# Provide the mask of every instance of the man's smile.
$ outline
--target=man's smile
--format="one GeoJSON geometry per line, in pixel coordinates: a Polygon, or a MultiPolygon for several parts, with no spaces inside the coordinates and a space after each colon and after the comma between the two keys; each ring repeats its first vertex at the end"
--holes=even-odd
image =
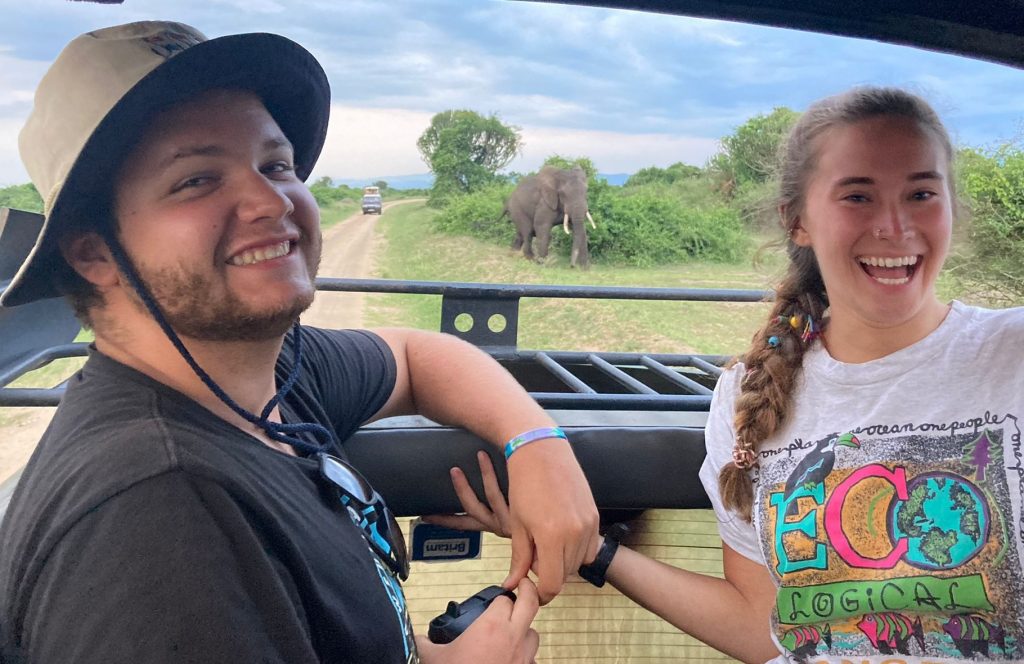
{"type": "Polygon", "coordinates": [[[281,257],[286,255],[290,252],[294,242],[290,240],[284,240],[276,243],[248,249],[242,251],[229,258],[227,262],[236,266],[240,266],[249,265],[281,257]]]}

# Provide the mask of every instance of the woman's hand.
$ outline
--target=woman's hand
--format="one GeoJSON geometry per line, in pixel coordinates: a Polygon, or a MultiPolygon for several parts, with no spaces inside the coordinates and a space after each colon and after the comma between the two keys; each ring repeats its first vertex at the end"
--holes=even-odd
{"type": "Polygon", "coordinates": [[[536,587],[528,578],[523,578],[516,588],[517,598],[515,602],[504,596],[497,597],[465,632],[448,645],[433,644],[425,637],[417,636],[417,646],[422,664],[530,664],[534,662],[539,646],[539,634],[530,626],[539,609],[539,600],[536,587]]]}
{"type": "MultiPolygon", "coordinates": [[[[492,462],[486,452],[480,451],[477,456],[487,503],[480,501],[463,471],[457,467],[450,470],[455,491],[466,514],[459,515],[432,515],[424,518],[426,522],[457,529],[487,531],[512,540],[511,570],[501,586],[512,589],[532,569],[537,575],[541,604],[549,603],[561,589],[566,579],[576,572],[581,564],[591,562],[601,544],[596,509],[592,519],[580,519],[571,532],[561,531],[542,520],[541,526],[548,527],[527,529],[519,517],[524,513],[535,514],[536,510],[521,507],[517,515],[513,514],[499,486],[492,462]],[[559,557],[549,556],[546,561],[538,555],[544,549],[532,541],[534,531],[544,533],[546,543],[566,541],[568,548],[554,547],[559,557]],[[519,546],[516,537],[518,532],[519,546]]],[[[520,494],[539,495],[540,489],[520,486],[520,494]]],[[[523,481],[537,483],[535,474],[526,473],[523,481]]],[[[538,451],[529,447],[516,453],[522,455],[538,451]]],[[[548,481],[566,481],[566,477],[561,475],[548,481]]],[[[547,511],[550,518],[551,506],[547,505],[547,511]]]]}
{"type": "Polygon", "coordinates": [[[484,451],[478,451],[477,456],[487,503],[480,501],[464,472],[459,467],[451,468],[450,473],[454,488],[465,514],[433,515],[424,517],[424,521],[449,528],[490,532],[505,538],[511,537],[511,517],[508,504],[500,488],[494,468],[489,456],[484,451]]]}

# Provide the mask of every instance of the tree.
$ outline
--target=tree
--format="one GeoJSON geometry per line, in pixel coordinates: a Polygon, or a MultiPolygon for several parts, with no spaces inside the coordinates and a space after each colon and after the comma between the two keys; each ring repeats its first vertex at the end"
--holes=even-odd
{"type": "Polygon", "coordinates": [[[588,181],[595,181],[597,174],[597,169],[590,158],[586,157],[581,157],[571,158],[556,154],[546,158],[543,164],[545,166],[551,165],[563,169],[571,169],[577,165],[586,173],[588,181]]]}
{"type": "Polygon", "coordinates": [[[0,188],[0,207],[8,207],[21,210],[41,213],[43,210],[43,204],[42,199],[34,185],[30,183],[26,184],[16,185],[0,188]]]}
{"type": "Polygon", "coordinates": [[[774,176],[780,145],[799,116],[797,112],[785,107],[775,107],[770,114],[757,114],[740,126],[731,134],[721,139],[722,150],[711,159],[709,168],[719,176],[720,183],[724,191],[731,192],[744,185],[765,183],[774,176]]]}
{"type": "Polygon", "coordinates": [[[456,193],[468,193],[498,181],[497,171],[508,165],[521,149],[521,138],[518,127],[503,124],[496,115],[485,117],[471,110],[450,110],[436,114],[417,142],[417,146],[423,158],[435,176],[431,199],[440,200],[456,193]]]}
{"type": "Polygon", "coordinates": [[[373,183],[373,186],[377,186],[381,193],[386,193],[389,187],[387,182],[383,180],[378,180],[373,183]]]}
{"type": "Polygon", "coordinates": [[[677,162],[664,169],[653,166],[641,169],[628,178],[624,186],[629,187],[657,183],[672,184],[678,181],[699,177],[703,172],[701,168],[679,162],[677,162]]]}
{"type": "Polygon", "coordinates": [[[958,185],[971,210],[971,218],[967,229],[967,243],[965,247],[958,247],[950,261],[950,272],[963,289],[992,303],[1006,306],[1024,303],[1024,185],[1024,149],[1018,141],[1012,141],[989,150],[963,148],[957,154],[958,185]]]}

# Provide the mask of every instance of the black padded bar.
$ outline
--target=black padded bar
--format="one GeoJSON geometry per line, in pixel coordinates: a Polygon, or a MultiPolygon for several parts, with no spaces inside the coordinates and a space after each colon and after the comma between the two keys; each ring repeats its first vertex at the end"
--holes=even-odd
{"type": "Polygon", "coordinates": [[[640,362],[646,367],[653,371],[667,380],[696,394],[701,395],[711,395],[713,392],[705,386],[698,383],[646,355],[640,358],[640,362]]]}
{"type": "MultiPolygon", "coordinates": [[[[603,509],[706,508],[710,503],[697,476],[705,455],[703,432],[700,428],[662,427],[635,427],[581,428],[565,427],[575,454],[584,470],[598,506],[603,509]]],[[[463,468],[479,496],[483,495],[475,453],[483,448],[492,456],[502,488],[508,488],[502,451],[461,429],[439,428],[418,429],[408,428],[359,430],[344,446],[351,462],[363,472],[396,514],[404,516],[462,511],[452,486],[449,471],[454,465],[463,468]]]]}
{"type": "Polygon", "coordinates": [[[63,396],[65,390],[63,386],[52,388],[6,388],[0,389],[0,407],[52,407],[57,406],[63,396]]]}
{"type": "Polygon", "coordinates": [[[599,370],[611,378],[631,391],[638,394],[658,394],[657,391],[642,383],[606,361],[594,354],[590,354],[587,359],[599,370]]]}
{"type": "MultiPolygon", "coordinates": [[[[79,342],[60,345],[42,349],[20,360],[9,367],[0,367],[0,386],[4,386],[25,374],[45,366],[55,360],[76,357],[81,357],[87,354],[88,344],[79,342]]],[[[0,405],[4,405],[1,399],[0,405]]]]}

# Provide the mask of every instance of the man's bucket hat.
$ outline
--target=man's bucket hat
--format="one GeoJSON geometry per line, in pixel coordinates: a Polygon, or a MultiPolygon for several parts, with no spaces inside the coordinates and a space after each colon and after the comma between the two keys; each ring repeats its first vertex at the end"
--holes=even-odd
{"type": "Polygon", "coordinates": [[[90,228],[106,220],[96,216],[110,214],[107,207],[117,169],[156,113],[172,105],[214,88],[246,89],[257,94],[295,148],[296,172],[305,181],[319,155],[325,139],[330,107],[330,89],[325,73],[313,56],[297,43],[277,35],[261,33],[232,35],[209,40],[192,27],[175,22],[145,21],[93,31],[74,39],[61,53],[38,85],[31,114],[18,139],[21,157],[44,202],[45,221],[32,250],[0,298],[0,305],[10,307],[57,295],[53,275],[66,267],[54,237],[69,228],[90,228]]]}

